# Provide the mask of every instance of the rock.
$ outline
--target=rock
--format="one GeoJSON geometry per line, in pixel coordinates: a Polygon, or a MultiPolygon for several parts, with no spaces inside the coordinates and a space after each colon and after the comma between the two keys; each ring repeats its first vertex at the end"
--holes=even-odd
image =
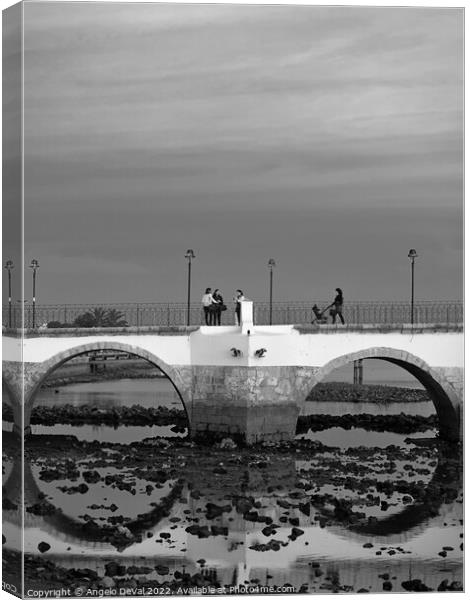
{"type": "Polygon", "coordinates": [[[263,536],[264,534],[267,538],[268,537],[275,534],[276,532],[276,528],[271,525],[267,526],[262,529],[263,536]]]}
{"type": "Polygon", "coordinates": [[[86,483],[96,483],[101,480],[101,477],[99,473],[95,470],[93,471],[87,471],[83,472],[82,476],[86,483]]]}
{"type": "Polygon", "coordinates": [[[43,541],[38,544],[38,550],[41,552],[39,553],[44,553],[48,551],[51,547],[48,543],[43,541]]]}
{"type": "Polygon", "coordinates": [[[217,535],[228,536],[228,527],[224,526],[221,526],[211,525],[211,531],[212,535],[217,536],[217,535]]]}
{"type": "Polygon", "coordinates": [[[111,588],[115,587],[115,583],[113,579],[111,577],[107,576],[106,576],[102,578],[101,578],[99,582],[101,587],[106,588],[111,588]]]}
{"type": "Polygon", "coordinates": [[[419,592],[432,591],[432,589],[428,587],[419,579],[415,579],[411,580],[402,582],[402,586],[406,591],[413,592],[419,592]]]}
{"type": "Polygon", "coordinates": [[[449,583],[448,579],[446,579],[442,581],[437,588],[438,593],[439,592],[446,591],[448,590],[448,583],[449,583]]]}
{"type": "Polygon", "coordinates": [[[253,500],[249,498],[243,497],[235,499],[235,507],[237,512],[241,514],[243,514],[249,512],[253,506],[253,500]]]}
{"type": "Polygon", "coordinates": [[[124,576],[126,573],[126,569],[125,565],[120,565],[116,562],[111,562],[106,564],[105,565],[105,576],[112,577],[120,576],[124,576]]]}
{"type": "Polygon", "coordinates": [[[229,505],[220,506],[212,503],[206,503],[206,519],[211,520],[220,516],[225,512],[231,512],[233,506],[229,505]]]}
{"type": "Polygon", "coordinates": [[[384,581],[382,586],[384,591],[392,591],[393,587],[393,585],[391,581],[384,581]]]}
{"type": "Polygon", "coordinates": [[[293,527],[291,533],[288,537],[293,541],[297,540],[296,539],[304,534],[304,532],[303,530],[296,527],[293,527]]]}

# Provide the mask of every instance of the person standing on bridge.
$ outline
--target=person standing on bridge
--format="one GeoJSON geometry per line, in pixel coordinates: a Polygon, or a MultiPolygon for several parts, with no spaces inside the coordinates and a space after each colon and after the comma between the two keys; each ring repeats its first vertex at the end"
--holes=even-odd
{"type": "Polygon", "coordinates": [[[211,307],[215,304],[214,299],[211,292],[211,287],[205,289],[205,293],[202,297],[202,304],[204,313],[205,321],[206,326],[213,325],[215,321],[215,313],[211,307]]]}
{"type": "Polygon", "coordinates": [[[221,314],[223,310],[226,310],[226,307],[219,289],[215,289],[212,295],[214,303],[212,307],[214,314],[214,325],[221,325],[221,314]]]}
{"type": "Polygon", "coordinates": [[[241,302],[245,300],[245,298],[243,294],[243,291],[237,288],[236,293],[234,300],[236,304],[235,305],[236,324],[240,327],[241,321],[241,302]]]}
{"type": "Polygon", "coordinates": [[[339,316],[342,324],[344,325],[345,321],[342,313],[344,300],[342,291],[340,288],[336,288],[337,295],[336,295],[332,304],[331,305],[330,314],[332,318],[332,323],[335,324],[336,320],[336,316],[339,316]]]}

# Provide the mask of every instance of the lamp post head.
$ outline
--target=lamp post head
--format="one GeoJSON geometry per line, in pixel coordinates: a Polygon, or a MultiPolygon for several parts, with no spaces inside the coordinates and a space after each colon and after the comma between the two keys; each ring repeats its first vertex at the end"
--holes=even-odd
{"type": "Polygon", "coordinates": [[[39,264],[38,260],[34,259],[32,259],[30,267],[31,268],[35,271],[35,270],[39,268],[39,264]]]}
{"type": "Polygon", "coordinates": [[[196,257],[195,256],[193,249],[189,249],[186,251],[185,258],[188,258],[186,259],[190,260],[196,257]]]}
{"type": "Polygon", "coordinates": [[[270,258],[268,262],[268,267],[272,270],[276,265],[275,260],[272,258],[270,258]]]}
{"type": "Polygon", "coordinates": [[[8,270],[9,273],[14,267],[13,261],[11,260],[7,260],[4,268],[8,270]]]}
{"type": "Polygon", "coordinates": [[[408,258],[410,258],[410,260],[414,261],[414,259],[418,257],[417,251],[414,249],[410,249],[408,254],[408,258]]]}

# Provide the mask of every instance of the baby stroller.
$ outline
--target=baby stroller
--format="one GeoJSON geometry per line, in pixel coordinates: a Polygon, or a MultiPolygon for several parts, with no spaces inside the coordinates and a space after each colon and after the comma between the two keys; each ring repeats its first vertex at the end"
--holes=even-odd
{"type": "Polygon", "coordinates": [[[319,308],[317,304],[315,304],[312,308],[313,313],[315,318],[310,322],[313,324],[326,324],[327,322],[327,317],[323,314],[331,307],[329,306],[322,311],[319,308]]]}

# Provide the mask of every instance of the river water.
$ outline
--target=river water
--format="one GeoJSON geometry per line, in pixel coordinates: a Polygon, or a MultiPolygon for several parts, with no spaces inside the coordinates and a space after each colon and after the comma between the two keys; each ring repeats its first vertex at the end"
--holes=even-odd
{"type": "MultiPolygon", "coordinates": [[[[138,405],[147,408],[162,406],[169,408],[182,408],[181,401],[168,379],[123,379],[89,383],[79,383],[56,388],[44,388],[38,394],[36,404],[51,407],[62,404],[69,404],[73,406],[93,405],[97,407],[110,409],[114,407],[138,405]]],[[[185,435],[172,432],[170,426],[129,426],[114,428],[110,426],[82,425],[56,425],[51,427],[40,425],[33,425],[32,429],[35,434],[50,434],[75,435],[79,440],[129,443],[156,436],[171,437],[185,435]]],[[[317,401],[305,403],[300,414],[329,414],[335,416],[347,414],[357,414],[396,415],[402,413],[413,415],[429,416],[435,412],[432,402],[414,402],[382,404],[367,402],[354,403],[350,402],[338,403],[317,401]]],[[[372,434],[359,429],[346,432],[340,429],[340,436],[337,431],[310,432],[303,437],[310,439],[316,439],[324,443],[354,444],[385,445],[402,442],[407,436],[396,434],[372,434]],[[332,442],[327,440],[332,435],[332,442]],[[340,440],[342,434],[345,440],[340,440]]],[[[434,435],[434,430],[425,435],[434,435]]]]}
{"type": "MultiPolygon", "coordinates": [[[[25,513],[25,552],[39,556],[38,544],[43,541],[51,547],[43,557],[66,569],[92,569],[103,579],[112,560],[129,569],[121,578],[121,584],[158,580],[162,584],[179,572],[204,575],[225,586],[289,586],[309,593],[373,591],[404,591],[403,582],[418,579],[433,590],[445,581],[462,581],[462,497],[455,452],[441,447],[432,431],[410,435],[335,428],[298,436],[325,444],[290,453],[225,451],[205,451],[192,447],[169,427],[35,426],[25,469],[27,507],[42,499],[54,508],[46,515],[25,513]],[[85,523],[106,524],[120,519],[135,535],[123,545],[90,536],[85,523]],[[61,437],[55,445],[51,436],[74,436],[84,442],[105,441],[99,448],[91,444],[78,446],[61,437]],[[178,485],[182,485],[165,514],[152,518],[155,508],[166,502],[178,485]],[[166,442],[152,440],[126,450],[126,445],[154,437],[167,438],[166,442]],[[49,476],[50,469],[65,468],[64,475],[49,476]],[[225,507],[220,514],[211,515],[209,506],[225,507]],[[239,508],[240,498],[251,507],[249,513],[239,508]],[[147,567],[148,573],[135,574],[135,567],[147,567]],[[261,514],[261,522],[248,514],[261,514]],[[274,530],[265,530],[270,521],[274,530]],[[173,453],[171,443],[179,444],[173,453]],[[150,474],[158,471],[161,479],[150,474]]],[[[53,407],[59,403],[81,406],[91,404],[104,408],[131,405],[181,407],[180,400],[168,381],[161,379],[129,379],[42,389],[36,403],[53,407]]],[[[435,412],[431,402],[381,404],[357,403],[306,402],[302,414],[413,414],[427,416],[435,412]]],[[[20,527],[16,510],[6,510],[3,529],[7,548],[14,548],[20,527]]],[[[4,470],[4,494],[14,502],[18,465],[7,455],[4,470]]],[[[40,575],[29,585],[41,589],[40,575]]]]}

